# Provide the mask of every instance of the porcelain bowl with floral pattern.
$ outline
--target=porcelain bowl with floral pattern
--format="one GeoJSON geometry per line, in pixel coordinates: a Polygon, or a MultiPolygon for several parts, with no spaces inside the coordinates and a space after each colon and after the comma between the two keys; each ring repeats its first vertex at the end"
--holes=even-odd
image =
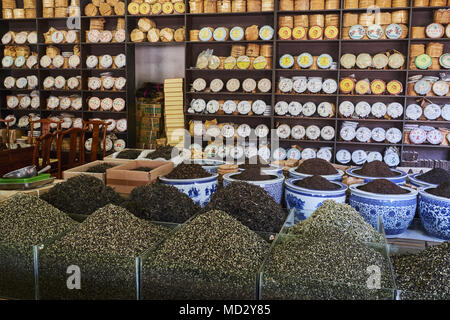
{"type": "Polygon", "coordinates": [[[412,174],[408,175],[408,179],[410,184],[419,188],[433,187],[435,188],[439,185],[435,184],[432,184],[421,180],[417,178],[419,176],[423,174],[424,173],[415,173],[417,174],[412,174]]]}
{"type": "MultiPolygon", "coordinates": [[[[290,178],[298,179],[302,179],[313,176],[312,174],[307,174],[301,173],[296,171],[297,167],[296,167],[289,169],[289,172],[290,178]]],[[[324,178],[330,181],[334,181],[332,182],[338,181],[338,182],[342,181],[342,176],[343,178],[344,172],[341,170],[337,170],[338,172],[337,174],[329,175],[320,175],[324,178]]]]}
{"type": "Polygon", "coordinates": [[[274,179],[258,181],[247,181],[234,179],[233,177],[241,172],[236,172],[234,173],[228,173],[223,176],[223,183],[224,187],[232,182],[244,182],[259,186],[265,190],[277,203],[281,203],[283,191],[284,174],[272,175],[275,177],[274,179]]]}
{"type": "Polygon", "coordinates": [[[419,214],[423,225],[425,229],[430,235],[446,240],[450,240],[450,198],[438,196],[429,193],[426,191],[434,187],[429,187],[419,191],[419,214]]]}
{"type": "Polygon", "coordinates": [[[159,177],[160,181],[165,184],[171,185],[175,187],[180,191],[184,193],[190,197],[195,203],[202,207],[209,203],[211,195],[218,190],[218,174],[215,174],[209,177],[193,179],[169,179],[165,177],[159,177]]]}
{"type": "Polygon", "coordinates": [[[349,203],[354,209],[360,213],[363,218],[375,228],[378,226],[378,217],[381,216],[384,224],[385,232],[388,235],[395,235],[400,234],[406,231],[413,220],[417,206],[417,197],[418,191],[407,187],[401,187],[409,192],[405,194],[380,194],[368,192],[358,189],[358,187],[365,184],[355,184],[350,186],[350,196],[349,203]]]}
{"type": "Polygon", "coordinates": [[[338,203],[345,203],[346,197],[347,185],[337,181],[332,181],[339,186],[339,189],[333,190],[316,190],[300,187],[294,184],[297,180],[298,181],[303,179],[290,178],[285,181],[285,196],[286,205],[288,210],[295,209],[295,224],[310,217],[313,212],[319,207],[320,207],[325,200],[333,200],[338,203]]]}
{"type": "Polygon", "coordinates": [[[397,169],[391,169],[391,171],[398,173],[398,175],[391,177],[374,177],[361,175],[354,172],[361,169],[361,167],[353,167],[355,168],[350,168],[346,170],[347,175],[348,175],[355,178],[362,179],[364,180],[364,183],[367,183],[377,179],[385,179],[390,181],[398,185],[403,185],[406,181],[407,173],[397,169]]]}
{"type": "Polygon", "coordinates": [[[212,174],[217,174],[218,172],[218,167],[221,165],[225,164],[225,162],[221,160],[203,159],[194,159],[196,160],[192,160],[192,163],[201,165],[205,170],[212,174]]]}

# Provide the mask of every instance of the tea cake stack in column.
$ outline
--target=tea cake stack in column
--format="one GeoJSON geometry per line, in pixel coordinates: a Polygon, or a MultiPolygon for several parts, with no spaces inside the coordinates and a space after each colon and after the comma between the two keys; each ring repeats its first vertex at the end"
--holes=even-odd
{"type": "Polygon", "coordinates": [[[183,141],[184,137],[183,128],[184,130],[184,117],[183,84],[183,78],[175,78],[173,79],[165,79],[164,84],[164,93],[165,107],[164,105],[165,128],[167,139],[169,145],[175,145],[183,141]]]}

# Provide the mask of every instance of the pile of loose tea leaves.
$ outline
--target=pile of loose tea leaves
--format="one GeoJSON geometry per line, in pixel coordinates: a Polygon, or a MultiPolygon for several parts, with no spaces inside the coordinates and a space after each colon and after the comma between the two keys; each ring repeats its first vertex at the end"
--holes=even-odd
{"type": "Polygon", "coordinates": [[[131,159],[133,160],[137,158],[142,152],[142,150],[130,149],[129,150],[125,150],[120,152],[116,157],[116,158],[121,159],[131,159]]]}
{"type": "Polygon", "coordinates": [[[319,158],[312,158],[304,161],[296,170],[297,172],[305,174],[318,175],[330,175],[337,174],[338,172],[329,162],[323,159],[319,158]]]}
{"type": "Polygon", "coordinates": [[[269,244],[258,235],[224,212],[217,209],[198,215],[177,230],[143,261],[143,299],[254,299],[256,274],[268,252],[269,244]]]}
{"type": "Polygon", "coordinates": [[[277,179],[278,177],[275,175],[268,175],[263,172],[262,173],[260,168],[250,168],[252,169],[247,169],[237,174],[232,176],[232,178],[237,180],[244,181],[260,181],[277,179]]]}
{"type": "Polygon", "coordinates": [[[199,207],[185,194],[181,192],[176,188],[172,186],[159,183],[153,183],[151,184],[134,188],[130,195],[130,199],[127,201],[126,208],[136,216],[147,220],[160,221],[178,223],[182,223],[187,220],[199,210],[199,207]]]}
{"type": "Polygon", "coordinates": [[[390,181],[385,179],[375,179],[370,182],[365,184],[358,187],[357,188],[364,191],[379,194],[406,194],[410,192],[410,191],[405,189],[390,181]]]}
{"type": "Polygon", "coordinates": [[[288,229],[287,232],[291,234],[314,233],[323,233],[330,229],[336,229],[344,233],[347,237],[351,238],[355,241],[378,243],[384,243],[384,236],[376,230],[368,223],[364,219],[354,208],[347,204],[336,203],[335,201],[330,200],[326,200],[319,208],[315,210],[313,214],[307,219],[288,229]]]}
{"type": "Polygon", "coordinates": [[[425,192],[438,196],[448,198],[450,198],[450,181],[447,181],[447,182],[440,184],[437,188],[429,189],[425,192]]]}
{"type": "Polygon", "coordinates": [[[178,154],[178,149],[173,147],[173,146],[168,145],[166,146],[161,146],[156,148],[156,150],[150,153],[146,156],[146,158],[151,159],[163,158],[166,160],[170,160],[172,157],[172,153],[177,154],[178,154]]]}
{"type": "Polygon", "coordinates": [[[256,231],[273,232],[279,232],[287,215],[281,206],[262,188],[258,186],[243,182],[232,182],[222,189],[213,194],[210,201],[204,209],[205,211],[212,210],[221,210],[226,212],[252,230],[256,231]]]}
{"type": "Polygon", "coordinates": [[[135,257],[140,255],[168,235],[169,230],[136,217],[125,209],[114,205],[107,205],[94,212],[76,228],[47,246],[40,256],[39,264],[41,297],[45,299],[133,299],[135,295],[135,257]],[[71,265],[75,265],[80,267],[82,274],[81,290],[67,290],[67,267],[71,265]]]}
{"type": "Polygon", "coordinates": [[[354,171],[354,173],[364,176],[373,177],[391,177],[400,175],[399,173],[392,171],[386,163],[382,161],[377,160],[373,160],[375,161],[367,162],[363,165],[361,169],[357,170],[354,171]]]}
{"type": "Polygon", "coordinates": [[[270,167],[270,163],[258,156],[254,156],[250,158],[249,158],[247,162],[244,163],[239,165],[239,168],[242,169],[247,170],[245,169],[260,168],[266,168],[270,167]]]}
{"type": "Polygon", "coordinates": [[[212,176],[211,174],[204,169],[201,165],[197,164],[191,164],[181,163],[171,172],[167,175],[166,174],[166,178],[173,179],[192,179],[203,178],[207,177],[212,176]]]}
{"type": "Polygon", "coordinates": [[[149,172],[154,169],[151,168],[149,167],[138,167],[134,169],[132,169],[132,171],[136,171],[149,172]]]}
{"type": "Polygon", "coordinates": [[[402,290],[407,290],[402,293],[402,298],[409,299],[450,299],[450,242],[441,243],[443,244],[431,246],[420,252],[415,254],[395,255],[392,257],[392,261],[396,278],[397,286],[402,290]]]}
{"type": "Polygon", "coordinates": [[[118,165],[119,164],[107,163],[102,163],[88,168],[86,171],[86,172],[91,173],[106,173],[106,169],[107,170],[114,167],[118,165]]]}
{"type": "Polygon", "coordinates": [[[20,299],[34,299],[33,254],[33,245],[42,243],[52,238],[77,226],[77,223],[71,219],[65,214],[37,197],[32,195],[22,193],[18,193],[5,201],[0,207],[0,292],[2,296],[20,299]]]}
{"type": "Polygon", "coordinates": [[[315,190],[336,190],[341,188],[340,185],[333,183],[319,175],[315,175],[308,177],[301,180],[294,181],[294,185],[303,188],[315,190]]]}
{"type": "Polygon", "coordinates": [[[351,237],[346,233],[334,227],[330,228],[319,228],[292,235],[281,235],[264,269],[264,285],[262,291],[262,299],[317,299],[321,300],[340,299],[393,299],[392,290],[383,290],[369,289],[367,285],[370,275],[369,268],[379,268],[381,275],[381,288],[393,288],[392,279],[387,260],[377,249],[382,250],[382,246],[372,247],[351,237]]]}
{"type": "Polygon", "coordinates": [[[45,194],[41,196],[41,198],[62,211],[69,214],[81,214],[88,215],[100,208],[110,203],[120,205],[123,201],[119,194],[114,191],[111,187],[107,187],[100,179],[87,175],[78,175],[56,185],[45,194]]]}
{"type": "Polygon", "coordinates": [[[441,184],[445,182],[450,181],[450,174],[447,170],[440,168],[435,168],[423,174],[416,176],[417,179],[426,182],[433,184],[441,184]]]}

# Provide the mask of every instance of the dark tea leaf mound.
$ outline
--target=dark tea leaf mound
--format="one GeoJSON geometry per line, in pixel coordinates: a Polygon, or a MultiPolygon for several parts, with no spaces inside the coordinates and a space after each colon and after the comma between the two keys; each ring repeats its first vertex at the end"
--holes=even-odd
{"type": "Polygon", "coordinates": [[[242,169],[247,170],[245,169],[260,168],[266,168],[270,167],[270,163],[258,156],[254,156],[250,158],[244,163],[239,165],[239,168],[242,169]]]}
{"type": "Polygon", "coordinates": [[[439,245],[430,246],[424,250],[414,254],[396,255],[391,258],[396,276],[396,281],[399,289],[410,291],[404,293],[406,299],[450,299],[450,242],[445,242],[439,245]]]}
{"type": "Polygon", "coordinates": [[[450,181],[448,181],[446,182],[441,184],[436,188],[430,189],[426,191],[429,193],[438,196],[448,198],[450,198],[450,181]]]}
{"type": "Polygon", "coordinates": [[[340,185],[333,183],[319,175],[313,175],[313,176],[305,178],[301,180],[295,181],[294,184],[295,185],[303,188],[315,190],[335,190],[340,189],[340,185]]]}
{"type": "Polygon", "coordinates": [[[178,149],[173,147],[169,145],[166,146],[161,146],[156,148],[156,150],[150,153],[146,156],[146,158],[151,159],[164,158],[165,160],[169,160],[172,158],[172,154],[174,150],[178,155],[178,149]]]}
{"type": "Polygon", "coordinates": [[[445,182],[450,181],[450,174],[448,171],[441,168],[435,168],[421,175],[416,176],[417,179],[426,182],[433,184],[441,184],[445,182]]]}
{"type": "Polygon", "coordinates": [[[129,202],[127,200],[126,208],[136,216],[148,220],[169,222],[178,223],[183,223],[198,211],[199,207],[185,194],[181,192],[176,188],[172,186],[159,183],[151,183],[153,184],[137,187],[131,191],[129,202]]]}
{"type": "Polygon", "coordinates": [[[380,194],[406,194],[411,192],[407,190],[402,188],[394,183],[388,180],[384,179],[377,179],[358,187],[358,189],[368,192],[380,194]]]}
{"type": "Polygon", "coordinates": [[[260,181],[277,179],[278,177],[275,175],[268,175],[262,172],[260,168],[250,168],[252,169],[247,169],[237,174],[232,176],[233,179],[244,181],[260,181]]]}
{"type": "Polygon", "coordinates": [[[366,162],[362,167],[361,169],[353,171],[355,172],[355,173],[363,176],[376,177],[391,177],[400,175],[399,173],[392,171],[391,170],[387,164],[383,162],[378,160],[375,160],[371,162],[366,162]]]}
{"type": "Polygon", "coordinates": [[[338,172],[329,162],[323,159],[319,158],[311,158],[313,159],[308,159],[303,162],[296,170],[297,172],[306,174],[317,175],[330,175],[337,174],[338,172]]]}
{"type": "Polygon", "coordinates": [[[115,192],[112,188],[106,186],[101,180],[91,176],[85,175],[78,175],[56,185],[45,194],[41,196],[41,198],[62,211],[69,214],[81,214],[88,215],[92,213],[96,210],[110,203],[120,205],[123,201],[119,194],[115,192]]]}
{"type": "Polygon", "coordinates": [[[123,159],[133,159],[133,160],[137,158],[142,152],[141,150],[129,149],[130,150],[125,150],[120,152],[116,157],[116,158],[123,159]]]}
{"type": "Polygon", "coordinates": [[[67,215],[51,205],[35,196],[23,193],[19,193],[7,199],[0,207],[0,242],[26,247],[30,250],[30,246],[41,243],[55,236],[76,226],[78,224],[67,216],[67,215]]]}
{"type": "Polygon", "coordinates": [[[136,171],[150,172],[152,169],[153,168],[146,167],[139,167],[131,170],[136,171]]]}
{"type": "Polygon", "coordinates": [[[114,167],[118,165],[119,164],[107,163],[104,163],[90,167],[86,170],[86,172],[93,173],[106,173],[106,169],[107,170],[114,167]]]}
{"type": "Polygon", "coordinates": [[[166,178],[173,179],[192,179],[203,178],[207,177],[212,176],[211,174],[204,169],[201,165],[197,164],[191,164],[181,163],[170,173],[166,176],[166,178]]]}
{"type": "Polygon", "coordinates": [[[262,188],[258,186],[243,182],[232,182],[222,189],[214,193],[209,204],[204,209],[205,211],[214,210],[221,210],[226,212],[252,230],[270,232],[279,232],[286,218],[286,214],[281,206],[262,188]]]}

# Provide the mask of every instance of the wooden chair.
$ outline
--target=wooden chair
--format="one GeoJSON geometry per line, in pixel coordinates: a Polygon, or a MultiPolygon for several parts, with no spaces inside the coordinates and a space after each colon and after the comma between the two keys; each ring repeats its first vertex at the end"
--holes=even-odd
{"type": "Polygon", "coordinates": [[[107,121],[99,120],[92,120],[84,121],[83,119],[83,128],[86,132],[90,130],[91,125],[92,127],[92,145],[90,153],[90,162],[97,160],[97,156],[98,148],[100,140],[100,133],[101,129],[103,130],[102,137],[103,150],[102,157],[104,158],[106,154],[106,139],[107,127],[112,123],[107,121]]]}
{"type": "Polygon", "coordinates": [[[41,136],[43,136],[46,134],[51,132],[51,124],[56,124],[56,131],[60,131],[61,129],[61,124],[65,121],[61,120],[57,121],[50,119],[45,119],[47,118],[36,120],[31,120],[31,117],[29,121],[30,125],[30,141],[33,141],[33,134],[35,130],[35,124],[40,124],[41,128],[41,136]]]}
{"type": "Polygon", "coordinates": [[[1,118],[0,118],[0,123],[4,123],[6,127],[6,139],[5,143],[8,148],[9,148],[10,140],[9,123],[15,120],[11,119],[6,120],[1,118]]]}
{"type": "Polygon", "coordinates": [[[51,158],[51,149],[53,141],[56,136],[56,132],[54,133],[47,133],[38,137],[36,137],[34,146],[33,155],[33,166],[34,164],[39,171],[42,168],[55,162],[51,158]]]}
{"type": "Polygon", "coordinates": [[[85,130],[80,128],[70,128],[70,129],[63,131],[58,132],[57,143],[58,174],[58,179],[62,179],[62,173],[63,169],[69,169],[74,167],[80,165],[84,164],[85,160],[85,150],[84,146],[85,142],[85,130]],[[67,159],[67,163],[63,163],[62,148],[63,141],[65,136],[69,136],[70,141],[69,152],[67,159]]]}

